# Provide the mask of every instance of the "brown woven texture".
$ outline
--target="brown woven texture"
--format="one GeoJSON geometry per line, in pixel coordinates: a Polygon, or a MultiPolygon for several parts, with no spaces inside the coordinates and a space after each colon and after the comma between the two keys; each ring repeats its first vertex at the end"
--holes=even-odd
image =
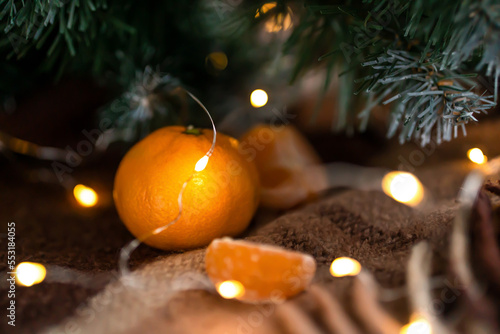
{"type": "MultiPolygon", "coordinates": [[[[341,300],[345,299],[351,283],[351,279],[333,279],[328,272],[329,263],[337,256],[349,256],[358,259],[365,269],[369,270],[384,287],[397,287],[403,285],[410,248],[420,240],[429,240],[435,254],[434,275],[443,274],[447,267],[446,263],[448,239],[453,218],[458,205],[454,199],[466,174],[470,169],[470,164],[462,162],[450,164],[418,174],[429,191],[429,202],[419,210],[414,210],[396,202],[381,193],[352,190],[330,195],[325,199],[284,215],[269,223],[255,227],[247,239],[279,246],[313,255],[319,266],[313,283],[324,286],[341,300]]],[[[179,254],[161,256],[154,262],[138,268],[133,274],[131,282],[119,279],[106,286],[104,290],[92,298],[71,317],[58,326],[52,328],[46,333],[154,333],[158,332],[179,333],[279,333],[284,329],[273,305],[251,305],[223,299],[217,296],[204,274],[204,248],[179,254]]],[[[386,305],[388,310],[403,321],[408,314],[404,298],[386,305]]],[[[310,296],[306,292],[294,299],[305,307],[311,303],[310,296]]]]}
{"type": "MultiPolygon", "coordinates": [[[[132,239],[113,209],[109,197],[106,207],[89,210],[69,205],[71,196],[59,186],[27,181],[26,166],[9,161],[0,165],[0,222],[16,221],[16,262],[33,261],[69,269],[78,276],[73,281],[59,282],[49,273],[44,283],[28,288],[18,287],[16,291],[16,329],[6,325],[5,318],[0,323],[0,333],[183,333],[282,333],[287,330],[276,307],[253,305],[220,299],[203,273],[204,249],[180,253],[166,253],[142,246],[134,254],[131,262],[137,287],[126,286],[116,273],[119,249],[132,239]]],[[[486,153],[491,157],[500,154],[499,130],[500,121],[497,117],[468,128],[469,135],[444,144],[432,151],[424,151],[412,143],[402,146],[394,142],[364,140],[357,137],[350,139],[332,139],[331,134],[310,136],[325,161],[349,161],[365,165],[380,166],[397,169],[402,157],[407,161],[424,156],[415,166],[415,171],[429,191],[429,200],[421,210],[413,210],[388,198],[380,192],[349,190],[331,192],[315,202],[285,213],[274,213],[260,209],[245,238],[308,253],[314,256],[318,264],[318,269],[313,283],[326,289],[329,295],[337,296],[343,307],[348,309],[352,282],[350,278],[334,279],[329,275],[328,266],[336,256],[350,256],[359,260],[375,277],[382,286],[393,288],[405,285],[405,273],[411,247],[421,240],[429,240],[433,250],[433,275],[447,274],[448,243],[453,218],[458,207],[455,199],[465,176],[475,166],[464,159],[467,149],[477,145],[488,149],[486,153]]],[[[81,182],[106,186],[105,190],[97,188],[103,196],[111,192],[114,171],[121,155],[111,152],[93,165],[76,168],[73,176],[81,182]]],[[[400,322],[406,322],[409,311],[405,297],[382,305],[400,322]]],[[[300,305],[313,315],[317,313],[309,291],[288,301],[300,305]]],[[[0,287],[0,308],[5,310],[9,302],[3,278],[0,287]]],[[[0,270],[6,271],[6,247],[0,248],[0,270]]],[[[498,206],[498,196],[490,195],[494,206],[498,206]]],[[[6,223],[2,223],[2,234],[6,229],[6,223]]]]}

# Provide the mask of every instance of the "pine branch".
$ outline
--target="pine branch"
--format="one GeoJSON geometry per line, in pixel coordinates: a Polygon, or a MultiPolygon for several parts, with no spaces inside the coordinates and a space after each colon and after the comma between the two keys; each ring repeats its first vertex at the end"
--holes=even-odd
{"type": "Polygon", "coordinates": [[[400,129],[399,141],[402,143],[413,138],[419,139],[422,145],[428,144],[434,134],[438,144],[444,141],[448,141],[457,136],[459,126],[466,136],[465,124],[472,121],[477,122],[477,115],[483,113],[495,106],[494,95],[479,95],[473,92],[474,87],[469,75],[464,75],[450,70],[438,71],[439,59],[431,61],[427,59],[420,63],[420,55],[412,55],[409,51],[388,50],[385,56],[380,56],[373,60],[362,63],[362,66],[372,69],[371,74],[356,81],[367,87],[364,91],[372,97],[372,102],[367,104],[360,116],[367,117],[366,110],[370,110],[377,104],[395,104],[391,117],[388,137],[392,137],[400,129]]]}
{"type": "Polygon", "coordinates": [[[413,1],[411,9],[411,17],[405,29],[405,34],[412,38],[428,39],[425,49],[425,53],[431,50],[439,57],[443,53],[441,68],[457,69],[462,64],[471,60],[476,63],[476,70],[480,70],[487,65],[487,75],[492,77],[494,69],[500,65],[500,4],[493,0],[467,0],[465,1],[413,1]],[[478,56],[478,60],[472,60],[473,56],[478,56]],[[419,33],[419,29],[424,31],[419,33]]]}
{"type": "MultiPolygon", "coordinates": [[[[133,112],[113,114],[119,127],[134,122],[145,125],[150,117],[141,110],[141,103],[166,91],[161,80],[180,78],[185,84],[207,82],[203,59],[213,46],[214,38],[239,52],[240,68],[245,68],[247,73],[251,72],[250,61],[258,65],[254,54],[264,57],[269,50],[265,47],[250,54],[248,48],[259,43],[248,43],[251,25],[257,26],[272,17],[285,17],[293,6],[295,19],[293,30],[284,47],[284,52],[295,55],[296,65],[291,75],[292,82],[315,65],[324,64],[326,77],[323,93],[327,92],[336,68],[341,70],[337,129],[351,129],[359,118],[361,131],[366,128],[372,108],[379,103],[393,105],[388,135],[393,136],[399,131],[400,142],[416,137],[425,145],[435,136],[437,142],[449,140],[458,134],[459,126],[465,134],[465,124],[477,121],[477,115],[485,113],[496,104],[500,74],[500,6],[497,0],[375,0],[314,1],[278,0],[271,11],[259,11],[266,1],[243,3],[230,8],[205,8],[207,3],[141,1],[125,0],[115,4],[105,0],[0,0],[0,26],[5,33],[0,39],[0,55],[7,60],[0,61],[0,68],[8,70],[0,94],[12,88],[11,81],[20,84],[30,83],[29,75],[36,77],[45,72],[56,78],[69,73],[89,74],[102,78],[119,92],[131,89],[119,98],[133,112]],[[492,94],[478,94],[473,72],[482,72],[495,81],[492,94]],[[231,29],[221,24],[220,13],[229,17],[231,29]],[[141,70],[152,64],[159,65],[157,71],[141,70]],[[144,88],[139,81],[145,79],[155,83],[144,88]],[[234,12],[237,6],[242,16],[234,12]]],[[[153,115],[163,115],[157,103],[151,110],[153,115]]],[[[241,77],[243,73],[234,71],[231,78],[241,77]]]]}
{"type": "MultiPolygon", "coordinates": [[[[0,6],[4,5],[0,15],[0,21],[4,22],[5,37],[11,42],[12,49],[7,58],[13,57],[22,58],[32,48],[41,49],[47,42],[48,46],[47,56],[64,52],[60,49],[65,47],[71,56],[75,56],[80,43],[88,43],[96,37],[98,31],[105,34],[108,28],[105,24],[99,28],[99,17],[104,15],[107,5],[106,0],[65,0],[43,1],[0,0],[0,6]],[[54,27],[57,34],[52,34],[54,27]]],[[[113,29],[121,30],[134,33],[134,29],[119,21],[117,17],[110,16],[106,18],[113,22],[113,29]]]]}
{"type": "Polygon", "coordinates": [[[306,10],[285,46],[285,51],[298,53],[293,79],[314,66],[312,59],[316,57],[328,70],[334,65],[342,70],[340,78],[338,129],[349,127],[353,120],[354,101],[365,100],[365,106],[358,115],[361,131],[366,128],[371,111],[378,104],[391,104],[393,108],[388,134],[391,138],[400,129],[399,139],[401,143],[413,138],[418,138],[422,145],[428,144],[434,135],[437,142],[448,141],[457,136],[459,126],[465,135],[465,124],[477,121],[477,114],[485,113],[496,105],[500,72],[500,16],[499,5],[491,0],[474,1],[428,0],[402,1],[396,0],[339,1],[335,4],[321,5],[306,3],[306,10]],[[474,90],[477,84],[472,80],[477,74],[473,71],[483,71],[495,80],[492,95],[478,95],[474,90]],[[330,49],[318,58],[316,53],[330,49]],[[352,92],[360,97],[354,99],[352,92]]]}
{"type": "Polygon", "coordinates": [[[0,0],[0,26],[5,33],[0,37],[0,56],[5,64],[16,66],[27,65],[31,68],[32,76],[39,77],[41,73],[49,73],[55,80],[64,75],[91,75],[100,79],[105,78],[107,84],[113,88],[125,89],[135,80],[136,70],[143,70],[146,66],[160,64],[162,71],[167,71],[178,77],[180,73],[188,78],[193,72],[205,70],[199,53],[193,51],[207,49],[210,42],[208,29],[203,29],[205,22],[199,7],[199,2],[143,1],[125,0],[118,2],[112,2],[105,0],[0,0]]]}
{"type": "Polygon", "coordinates": [[[131,83],[129,88],[119,97],[106,106],[101,113],[101,121],[105,121],[112,126],[113,130],[121,135],[115,135],[115,140],[123,140],[128,142],[132,142],[147,135],[149,133],[158,128],[167,124],[172,124],[179,123],[179,111],[182,110],[182,101],[176,93],[176,88],[180,86],[180,81],[168,74],[162,73],[147,66],[143,72],[137,70],[135,80],[131,83]]]}

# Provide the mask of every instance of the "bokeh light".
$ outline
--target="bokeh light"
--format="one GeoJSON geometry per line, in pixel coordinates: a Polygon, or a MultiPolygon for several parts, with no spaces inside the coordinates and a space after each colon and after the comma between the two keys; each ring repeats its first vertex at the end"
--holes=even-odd
{"type": "Polygon", "coordinates": [[[268,20],[265,25],[266,29],[266,31],[271,32],[276,32],[284,30],[288,30],[292,25],[292,21],[291,14],[289,13],[278,13],[278,14],[268,19],[268,20]]]}
{"type": "Polygon", "coordinates": [[[35,284],[41,283],[45,278],[46,274],[46,270],[44,266],[38,263],[28,262],[21,262],[16,268],[16,282],[20,285],[29,287],[35,284]]]}
{"type": "Polygon", "coordinates": [[[79,204],[85,207],[91,207],[96,205],[98,201],[98,196],[96,192],[91,188],[81,184],[79,184],[74,187],[73,192],[75,198],[79,204]]]}
{"type": "Polygon", "coordinates": [[[268,96],[266,92],[264,90],[260,89],[256,89],[251,93],[250,97],[250,101],[253,107],[258,108],[263,106],[267,104],[268,100],[268,96]]]}
{"type": "Polygon", "coordinates": [[[226,68],[228,64],[228,60],[227,55],[223,52],[212,52],[205,58],[205,62],[207,66],[209,65],[214,69],[218,71],[222,71],[226,68]]]}
{"type": "Polygon", "coordinates": [[[229,280],[221,283],[217,285],[217,290],[218,292],[223,298],[227,299],[238,298],[243,296],[245,292],[245,290],[243,286],[240,282],[233,280],[229,280]]]}
{"type": "Polygon", "coordinates": [[[195,166],[195,170],[196,172],[200,172],[200,171],[204,170],[207,165],[209,158],[209,157],[205,155],[197,162],[195,166]]]}
{"type": "Polygon", "coordinates": [[[391,197],[395,200],[410,206],[416,206],[421,203],[424,197],[424,189],[421,183],[413,174],[405,172],[396,172],[391,172],[385,175],[382,181],[382,188],[385,194],[391,197]]]}
{"type": "Polygon", "coordinates": [[[264,14],[270,10],[276,7],[277,3],[275,2],[270,2],[261,6],[260,9],[258,9],[255,15],[255,19],[256,18],[260,17],[260,14],[264,14]]]}
{"type": "Polygon", "coordinates": [[[474,149],[470,149],[467,153],[469,159],[473,162],[477,164],[483,164],[487,161],[487,157],[483,154],[482,150],[478,148],[472,148],[474,149]]]}
{"type": "Polygon", "coordinates": [[[333,261],[330,267],[330,272],[332,276],[337,277],[351,276],[355,276],[359,274],[361,270],[361,264],[357,260],[347,257],[339,257],[333,261]]]}
{"type": "Polygon", "coordinates": [[[402,334],[432,334],[432,328],[428,321],[422,318],[419,318],[402,327],[399,333],[402,334]]]}
{"type": "MultiPolygon", "coordinates": [[[[293,13],[290,7],[286,7],[286,12],[280,12],[270,16],[265,23],[265,28],[267,32],[277,32],[290,29],[292,26],[292,15],[293,13]]],[[[265,14],[269,11],[273,9],[277,6],[277,2],[271,2],[265,4],[258,9],[254,17],[257,18],[265,14]]]]}

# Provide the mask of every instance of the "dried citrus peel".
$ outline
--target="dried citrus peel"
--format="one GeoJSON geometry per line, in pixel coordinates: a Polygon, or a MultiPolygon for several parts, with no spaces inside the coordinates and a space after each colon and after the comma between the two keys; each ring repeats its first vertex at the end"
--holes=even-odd
{"type": "Polygon", "coordinates": [[[328,179],[324,169],[320,167],[321,159],[306,138],[293,125],[278,126],[265,125],[261,124],[254,127],[242,136],[239,149],[249,160],[253,160],[258,170],[261,181],[261,204],[266,207],[278,209],[289,209],[305,201],[315,198],[318,192],[328,188],[328,179]],[[319,166],[319,168],[309,168],[313,166],[319,166]]]}

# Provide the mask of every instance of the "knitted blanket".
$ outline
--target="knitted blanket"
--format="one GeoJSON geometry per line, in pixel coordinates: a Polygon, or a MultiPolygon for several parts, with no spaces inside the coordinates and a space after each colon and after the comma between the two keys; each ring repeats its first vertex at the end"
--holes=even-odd
{"type": "MultiPolygon", "coordinates": [[[[98,293],[77,309],[75,313],[60,324],[50,327],[45,333],[300,333],[318,328],[318,333],[332,333],[321,320],[315,320],[322,309],[333,307],[322,303],[321,295],[327,294],[335,297],[336,307],[349,310],[353,278],[333,278],[329,273],[329,266],[334,258],[341,256],[356,258],[384,289],[404,287],[408,261],[412,247],[422,240],[428,240],[433,254],[433,275],[445,275],[448,268],[449,238],[458,205],[456,198],[464,178],[471,168],[471,163],[463,161],[448,164],[429,170],[424,170],[417,174],[427,189],[430,200],[422,208],[412,209],[389,198],[381,192],[354,190],[332,192],[320,200],[273,219],[264,210],[258,213],[255,224],[248,233],[247,239],[310,254],[316,259],[318,267],[311,291],[305,292],[281,305],[264,304],[258,305],[220,298],[204,274],[204,248],[177,254],[160,255],[152,262],[136,267],[130,277],[117,276],[98,293]],[[319,322],[320,325],[304,328],[293,323],[305,324],[319,322]],[[305,314],[311,317],[297,322],[305,314]]],[[[385,301],[382,306],[398,323],[405,323],[410,315],[405,294],[400,297],[385,301]]],[[[499,204],[498,196],[491,195],[494,206],[499,204]]]]}

